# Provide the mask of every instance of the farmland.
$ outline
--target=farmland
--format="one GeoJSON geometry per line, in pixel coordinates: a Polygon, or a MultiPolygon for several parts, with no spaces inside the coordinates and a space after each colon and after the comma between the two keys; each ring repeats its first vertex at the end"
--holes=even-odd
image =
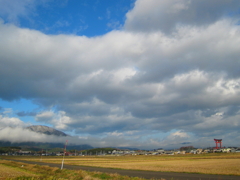
{"type": "MultiPolygon", "coordinates": [[[[211,154],[187,155],[178,155],[170,156],[166,155],[156,156],[79,156],[65,157],[65,164],[74,165],[101,167],[110,168],[126,169],[137,170],[152,171],[173,172],[195,173],[208,174],[235,175],[240,175],[240,153],[209,153],[211,154]]],[[[19,157],[12,157],[10,158],[40,162],[38,161],[53,163],[61,164],[62,160],[62,157],[51,157],[46,156],[41,158],[39,157],[34,157],[23,156],[19,157]]]]}

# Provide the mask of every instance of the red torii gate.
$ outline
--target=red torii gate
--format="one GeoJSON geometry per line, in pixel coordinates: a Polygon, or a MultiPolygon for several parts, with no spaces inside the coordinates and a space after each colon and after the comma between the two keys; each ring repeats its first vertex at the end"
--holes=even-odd
{"type": "Polygon", "coordinates": [[[214,140],[216,144],[215,150],[216,149],[222,148],[222,139],[214,139],[214,140]],[[220,144],[220,147],[218,147],[218,144],[220,144]]]}

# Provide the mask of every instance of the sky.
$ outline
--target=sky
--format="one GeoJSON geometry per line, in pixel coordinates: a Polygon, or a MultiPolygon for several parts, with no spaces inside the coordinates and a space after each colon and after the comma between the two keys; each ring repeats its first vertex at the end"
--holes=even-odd
{"type": "Polygon", "coordinates": [[[82,144],[88,144],[94,147],[133,147],[141,149],[172,148],[179,148],[185,146],[191,146],[203,148],[215,146],[214,138],[222,139],[223,146],[240,146],[240,69],[240,0],[234,0],[82,0],[0,0],[0,140],[8,140],[12,142],[29,141],[48,142],[52,141],[65,142],[64,138],[53,138],[27,131],[25,127],[32,125],[45,125],[72,135],[68,138],[69,143],[82,144]]]}

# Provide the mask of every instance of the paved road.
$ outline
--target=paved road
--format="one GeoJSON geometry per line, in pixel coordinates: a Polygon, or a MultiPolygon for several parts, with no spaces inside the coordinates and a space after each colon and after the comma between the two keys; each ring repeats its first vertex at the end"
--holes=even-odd
{"type": "MultiPolygon", "coordinates": [[[[64,167],[65,169],[78,170],[95,171],[107,173],[117,173],[121,175],[129,176],[134,177],[139,177],[149,179],[153,178],[156,179],[160,179],[162,178],[168,180],[240,180],[240,176],[233,176],[217,175],[199,174],[179,173],[166,172],[146,171],[129,170],[117,169],[106,168],[92,167],[82,166],[66,165],[65,163],[64,167]]],[[[41,162],[37,162],[18,160],[11,160],[14,161],[21,162],[30,164],[47,165],[51,167],[59,167],[60,169],[61,165],[59,164],[47,163],[41,162]]]]}

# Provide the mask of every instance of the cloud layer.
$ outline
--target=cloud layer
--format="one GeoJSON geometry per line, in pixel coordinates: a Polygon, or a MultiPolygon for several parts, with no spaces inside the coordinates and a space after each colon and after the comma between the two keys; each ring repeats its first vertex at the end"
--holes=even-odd
{"type": "MultiPolygon", "coordinates": [[[[38,123],[47,123],[60,130],[72,131],[91,142],[93,146],[114,146],[114,145],[156,148],[161,147],[178,147],[185,142],[191,142],[196,145],[207,146],[213,143],[213,138],[223,138],[226,145],[233,145],[235,141],[239,139],[240,73],[239,69],[240,41],[239,15],[236,13],[240,6],[240,2],[236,0],[229,1],[177,0],[137,0],[133,9],[127,13],[124,29],[110,32],[102,36],[90,38],[84,36],[62,35],[47,35],[35,30],[20,28],[11,24],[0,23],[0,96],[3,100],[10,101],[23,98],[31,100],[45,108],[45,110],[36,114],[35,118],[38,123]]],[[[6,122],[3,115],[1,119],[2,123],[6,122]]]]}
{"type": "Polygon", "coordinates": [[[185,26],[195,26],[204,28],[211,24],[213,24],[223,18],[239,18],[239,13],[238,13],[240,6],[238,0],[232,0],[228,1],[224,0],[210,0],[212,1],[204,0],[163,0],[159,1],[153,0],[145,1],[147,0],[137,0],[135,3],[135,8],[127,13],[127,19],[125,25],[125,29],[133,31],[142,32],[161,31],[167,34],[170,34],[174,31],[178,30],[178,28],[185,26]]]}

